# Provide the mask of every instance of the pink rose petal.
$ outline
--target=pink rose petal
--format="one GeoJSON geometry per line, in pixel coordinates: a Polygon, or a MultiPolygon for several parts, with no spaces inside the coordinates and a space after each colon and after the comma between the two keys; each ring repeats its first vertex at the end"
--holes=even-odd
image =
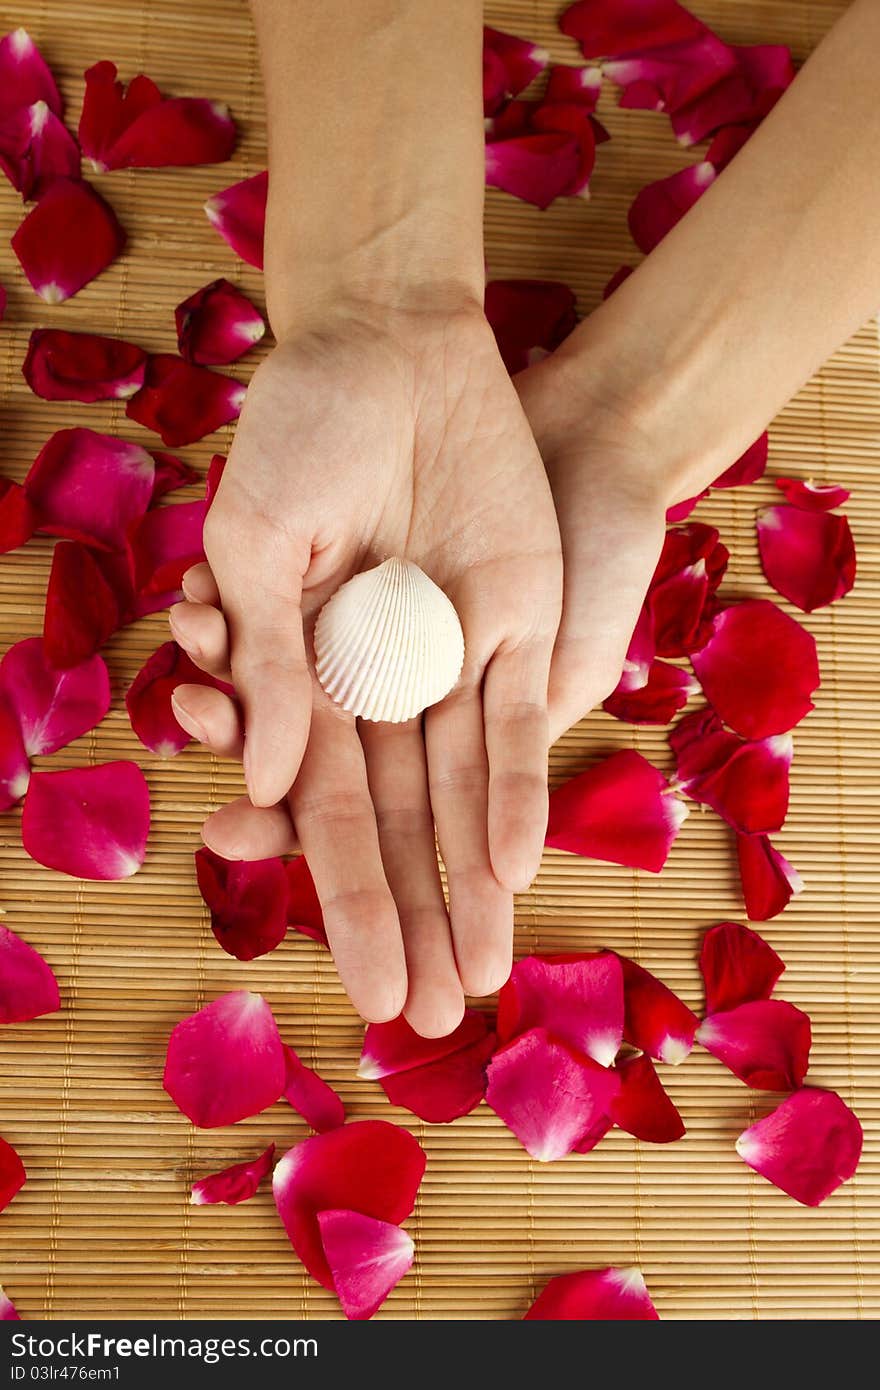
{"type": "Polygon", "coordinates": [[[717,176],[715,167],[706,160],[647,185],[637,194],[628,212],[628,224],[632,237],[641,251],[647,253],[653,250],[700,198],[717,176]]]}
{"type": "Polygon", "coordinates": [[[187,654],[172,640],[158,648],[139,671],[126,693],[126,705],[132,728],[143,745],[164,759],[176,755],[190,742],[190,735],[177,723],[172,706],[172,696],[175,689],[182,684],[194,684],[230,692],[230,686],[198,668],[187,654]]]}
{"type": "Polygon", "coordinates": [[[666,1092],[649,1057],[643,1054],[618,1061],[617,1069],[621,1082],[620,1092],[610,1103],[608,1115],[618,1127],[644,1141],[661,1144],[675,1142],[685,1134],[685,1127],[677,1109],[666,1092]]]}
{"type": "Polygon", "coordinates": [[[236,380],[187,362],[172,354],[155,354],[148,359],[144,385],[127,403],[126,415],[159,434],[166,446],[180,447],[197,441],[238,417],[246,394],[246,387],[236,380]]]}
{"type": "Polygon", "coordinates": [[[162,98],[157,86],[141,74],[126,87],[116,79],[116,65],[103,60],[85,72],[86,85],[78,136],[84,153],[98,171],[126,168],[154,168],[216,163],[228,160],[235,146],[236,130],[226,105],[203,98],[162,98]]]}
{"type": "Polygon", "coordinates": [[[80,153],[75,141],[59,118],[51,110],[43,99],[27,107],[22,107],[0,119],[0,165],[15,189],[21,193],[24,200],[39,199],[57,177],[78,179],[80,174],[80,153]]]}
{"type": "Polygon", "coordinates": [[[640,1270],[607,1268],[558,1276],[549,1282],[525,1315],[525,1320],[659,1320],[640,1270]]]}
{"type": "Polygon", "coordinates": [[[263,269],[263,248],[269,173],[262,171],[213,195],[204,205],[205,212],[213,227],[239,257],[259,269],[263,269]]]}
{"type": "Polygon", "coordinates": [[[37,951],[8,928],[0,924],[0,1023],[20,1023],[57,1011],[60,1007],[60,996],[56,978],[50,967],[37,951]]]}
{"type": "Polygon", "coordinates": [[[39,529],[44,532],[111,549],[121,549],[125,544],[129,526],[144,515],[149,505],[154,484],[155,468],[151,455],[138,445],[84,428],[58,430],[44,445],[30,469],[24,485],[30,500],[39,515],[39,529]]]}
{"type": "Polygon", "coordinates": [[[191,1205],[216,1204],[236,1205],[249,1199],[255,1194],[263,1180],[272,1171],[275,1147],[273,1142],[256,1159],[231,1166],[192,1184],[191,1205]]]}
{"type": "Polygon", "coordinates": [[[767,833],[780,829],[787,814],[789,798],[789,776],[793,753],[793,741],[790,733],[749,742],[724,729],[712,710],[698,710],[682,719],[669,734],[669,741],[677,760],[677,787],[696,800],[708,805],[743,835],[767,833]]]}
{"type": "Polygon", "coordinates": [[[252,861],[229,861],[203,845],[194,855],[199,892],[209,909],[213,934],[225,951],[240,960],[252,960],[275,949],[287,934],[287,879],[283,862],[277,858],[252,861]]]}
{"type": "Polygon", "coordinates": [[[782,491],[787,502],[806,511],[826,512],[843,505],[850,499],[851,494],[849,490],[841,486],[833,484],[816,484],[809,480],[785,477],[778,477],[773,479],[775,486],[782,491]]]}
{"type": "Polygon", "coordinates": [[[333,1088],[314,1070],[306,1066],[291,1047],[285,1045],[286,1082],[283,1094],[289,1103],[306,1121],[312,1128],[320,1132],[325,1132],[345,1124],[345,1110],[342,1100],[333,1088]]]}
{"type": "Polygon", "coordinates": [[[10,1300],[0,1285],[0,1320],[20,1320],[20,1316],[11,1300],[10,1300]]]}
{"type": "Polygon", "coordinates": [[[287,862],[286,867],[288,896],[287,907],[287,920],[290,927],[324,946],[328,945],[321,906],[310,870],[304,856],[299,856],[287,862]]]}
{"type": "Polygon", "coordinates": [[[411,1267],[414,1259],[414,1247],[410,1236],[396,1224],[376,1219],[348,1209],[331,1209],[318,1212],[317,1217],[321,1240],[335,1289],[346,1317],[351,1320],[370,1319],[411,1267]]]}
{"type": "Polygon", "coordinates": [[[499,995],[497,1029],[502,1044],[525,1031],[545,1027],[558,1040],[587,1055],[604,1067],[611,1067],[620,1048],[623,1036],[624,1010],[623,972],[618,958],[610,953],[588,955],[530,956],[517,962],[499,995]]]}
{"type": "Polygon", "coordinates": [[[624,975],[625,1010],[624,1037],[626,1041],[652,1058],[671,1065],[679,1065],[690,1053],[699,1021],[696,1016],[673,991],[655,976],[632,960],[619,955],[624,975]]]}
{"type": "Polygon", "coordinates": [[[743,1003],[769,998],[785,967],[780,957],[760,935],[746,926],[732,922],[723,922],[709,929],[703,937],[700,956],[700,969],[704,980],[707,1014],[731,1010],[743,1003]]]}
{"type": "Polygon", "coordinates": [[[22,820],[22,838],[25,850],[40,864],[75,877],[96,880],[122,880],[137,872],[144,860],[150,821],[149,792],[142,772],[134,763],[119,761],[96,766],[32,773],[25,799],[22,820]]]}
{"type": "Polygon", "coordinates": [[[705,32],[705,26],[676,0],[578,0],[560,16],[560,30],[578,41],[585,57],[591,58],[625,54],[657,46],[681,42],[698,37],[705,32]]]}
{"type": "Polygon", "coordinates": [[[757,739],[788,732],[814,707],[810,696],[821,683],[814,637],[770,600],[748,600],[724,609],[714,618],[712,636],[702,648],[692,654],[692,664],[706,696],[722,720],[745,738],[757,739]]]}
{"type": "Polygon", "coordinates": [[[169,1038],[162,1085],[180,1110],[199,1128],[213,1128],[234,1123],[265,1110],[283,1095],[286,1076],[285,1052],[270,1006],[261,995],[242,989],[221,996],[175,1026],[169,1038]]]}
{"type": "Polygon", "coordinates": [[[427,1038],[415,1032],[403,1016],[385,1023],[369,1024],[366,1029],[357,1073],[362,1079],[377,1080],[414,1069],[420,1070],[484,1039],[489,1031],[484,1015],[476,1010],[467,1008],[462,1020],[452,1033],[444,1037],[427,1038]]]}
{"type": "Polygon", "coordinates": [[[764,999],[743,1003],[728,1011],[711,1014],[701,1023],[696,1035],[696,1040],[750,1088],[765,1090],[793,1090],[802,1084],[808,1068],[811,1039],[810,1021],[807,1015],[786,1001],[775,999],[764,999]]]}
{"type": "Polygon", "coordinates": [[[17,1152],[8,1142],[0,1137],[0,1211],[4,1210],[26,1181],[26,1172],[23,1164],[17,1152]]]}
{"type": "Polygon", "coordinates": [[[669,785],[661,773],[635,751],[621,750],[554,790],[550,797],[549,824],[545,843],[550,847],[654,872],[661,870],[687,813],[685,804],[670,793],[669,785]]]}
{"type": "Polygon", "coordinates": [[[411,1214],[427,1160],[421,1147],[409,1132],[385,1121],[367,1120],[340,1127],[311,1137],[288,1151],[277,1165],[273,1179],[273,1191],[278,1212],[294,1250],[313,1277],[330,1290],[335,1287],[333,1275],[324,1250],[318,1216],[321,1211],[344,1209],[397,1225],[411,1214]]]}
{"type": "Polygon", "coordinates": [[[47,400],[78,401],[89,403],[101,400],[126,399],[137,391],[143,384],[147,354],[136,345],[120,339],[58,329],[36,329],[32,331],[22,371],[28,385],[35,394],[47,400]]]}
{"type": "Polygon", "coordinates": [[[188,503],[180,503],[149,510],[129,532],[129,541],[137,593],[141,596],[160,595],[173,602],[169,595],[180,591],[182,578],[187,569],[205,559],[202,536],[207,504],[201,500],[188,503]]]}
{"type": "Polygon", "coordinates": [[[483,1020],[484,1034],[469,1044],[438,1060],[383,1077],[380,1083],[389,1101],[408,1110],[427,1123],[445,1124],[472,1112],[485,1096],[487,1077],[486,1070],[497,1044],[496,1035],[489,1030],[483,1020]]]}
{"type": "Polygon", "coordinates": [[[485,294],[485,315],[493,330],[504,363],[511,375],[524,369],[532,362],[559,346],[577,324],[576,304],[574,292],[560,282],[536,280],[498,280],[487,283],[485,294]]]}
{"type": "Polygon", "coordinates": [[[526,88],[544,69],[549,61],[549,52],[528,40],[485,26],[483,30],[483,90],[485,115],[491,115],[507,100],[526,88]]]}
{"type": "Polygon", "coordinates": [[[835,1092],[804,1087],[786,1099],[770,1114],[743,1132],[736,1143],[737,1154],[755,1171],[803,1205],[817,1207],[855,1173],[862,1150],[862,1128],[856,1116],[835,1092]]]}
{"type": "Polygon", "coordinates": [[[849,593],[855,583],[856,567],[855,547],[848,520],[843,515],[826,511],[809,511],[785,503],[763,509],[756,522],[762,570],[773,588],[805,612],[812,612],[833,602],[849,593]]]}
{"type": "Polygon", "coordinates": [[[0,40],[0,116],[4,116],[22,107],[28,107],[43,100],[55,115],[60,116],[63,109],[61,97],[54,79],[36,44],[24,28],[18,28],[0,40]]]}
{"type": "Polygon", "coordinates": [[[55,546],[46,595],[43,636],[46,659],[52,667],[68,669],[90,658],[126,619],[118,591],[109,578],[97,556],[79,542],[62,542],[55,546]]]}
{"type": "Polygon", "coordinates": [[[262,339],[267,328],[261,314],[246,296],[226,279],[220,278],[205,286],[180,303],[175,310],[175,321],[180,355],[186,361],[207,366],[228,364],[236,360],[262,339]]]}
{"type": "Polygon", "coordinates": [[[26,793],[30,777],[30,765],[23,741],[18,713],[9,703],[5,694],[0,689],[0,811],[11,809],[26,793]]]}
{"type": "Polygon", "coordinates": [[[112,209],[90,185],[81,181],[58,177],[51,184],[36,205],[20,224],[10,243],[32,288],[46,303],[59,304],[74,295],[110,265],[124,248],[126,236],[112,209]]]}
{"type": "Polygon", "coordinates": [[[766,921],[781,913],[793,896],[797,896],[803,890],[803,881],[799,873],[772,845],[766,835],[737,835],[737,846],[740,875],[746,912],[751,920],[766,921]]]}
{"type": "Polygon", "coordinates": [[[24,747],[29,757],[54,753],[97,726],[109,710],[111,699],[109,678],[105,662],[97,656],[64,671],[49,666],[42,638],[29,638],[9,648],[0,662],[0,686],[10,707],[17,711],[24,747]]]}
{"type": "Polygon", "coordinates": [[[523,135],[507,139],[490,141],[486,147],[486,183],[534,205],[543,210],[577,182],[580,169],[580,148],[578,140],[570,134],[550,132],[523,135]]]}
{"type": "Polygon", "coordinates": [[[684,707],[691,696],[699,691],[699,684],[690,672],[660,660],[651,662],[647,683],[630,694],[617,688],[603,703],[603,709],[614,717],[628,723],[660,725],[668,724],[679,710],[684,707]]]}

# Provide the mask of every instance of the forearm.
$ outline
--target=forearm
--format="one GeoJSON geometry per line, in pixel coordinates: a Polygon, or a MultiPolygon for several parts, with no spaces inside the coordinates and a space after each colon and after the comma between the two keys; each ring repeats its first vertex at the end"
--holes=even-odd
{"type": "Polygon", "coordinates": [[[880,109],[875,78],[880,57],[880,3],[858,0],[819,47],[782,100],[725,173],[634,274],[567,340],[560,363],[571,397],[584,408],[603,400],[661,446],[657,465],[667,470],[672,491],[684,496],[702,486],[741,453],[833,350],[880,305],[880,109]]]}
{"type": "Polygon", "coordinates": [[[395,307],[479,302],[482,292],[483,132],[481,98],[481,6],[478,0],[294,0],[252,0],[266,90],[270,179],[265,266],[270,318],[278,338],[319,323],[327,308],[341,299],[395,307]]]}

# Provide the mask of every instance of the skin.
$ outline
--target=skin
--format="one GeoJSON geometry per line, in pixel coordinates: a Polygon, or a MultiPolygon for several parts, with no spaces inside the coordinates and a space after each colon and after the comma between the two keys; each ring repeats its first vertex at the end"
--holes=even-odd
{"type": "MultiPolygon", "coordinates": [[[[445,1033],[460,1017],[463,989],[479,994],[500,984],[510,966],[510,892],[523,886],[537,865],[546,816],[545,746],[612,690],[662,543],[666,507],[702,489],[745,449],[816,368],[880,303],[880,189],[872,156],[880,144],[875,76],[880,50],[880,7],[872,0],[853,4],[740,155],[642,266],[548,359],[522,374],[509,389],[481,315],[479,100],[475,74],[480,18],[470,2],[430,8],[386,2],[347,8],[266,1],[254,5],[266,68],[274,202],[269,211],[268,297],[279,346],[254,380],[205,538],[209,561],[186,579],[187,602],[171,612],[173,633],[208,670],[231,668],[243,708],[245,764],[251,798],[224,808],[205,824],[205,841],[232,858],[307,850],[343,980],[365,1017],[391,1017],[402,1006],[419,1032],[445,1033]],[[344,577],[390,553],[407,553],[446,588],[462,615],[469,655],[461,685],[418,726],[357,728],[316,693],[303,657],[314,612],[344,577]],[[535,447],[539,447],[555,502],[564,559],[564,599],[560,626],[558,540],[535,447]],[[275,150],[276,133],[296,128],[307,149],[306,163],[275,150]],[[448,918],[435,868],[432,816],[451,888],[448,918]],[[290,610],[301,599],[307,639],[292,640],[290,610]],[[316,56],[313,72],[292,77],[301,50],[316,56]],[[449,101],[420,99],[426,89],[449,93],[449,101]],[[354,75],[339,52],[357,52],[354,75]]],[[[175,697],[179,719],[194,735],[229,757],[242,753],[241,716],[219,693],[183,686],[175,697]]]]}

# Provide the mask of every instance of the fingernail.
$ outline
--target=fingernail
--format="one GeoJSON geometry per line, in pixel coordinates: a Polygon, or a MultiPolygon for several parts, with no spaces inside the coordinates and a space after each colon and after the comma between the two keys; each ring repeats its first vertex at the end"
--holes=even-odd
{"type": "Polygon", "coordinates": [[[172,709],[177,720],[187,733],[202,743],[208,743],[207,732],[202,724],[190,711],[180,699],[172,692],[171,699],[172,709]]]}
{"type": "Polygon", "coordinates": [[[197,659],[201,654],[200,646],[192,640],[185,632],[182,632],[177,621],[172,612],[169,616],[169,624],[172,634],[178,645],[186,651],[193,659],[197,659]]]}
{"type": "Polygon", "coordinates": [[[243,769],[247,790],[252,803],[256,806],[251,753],[249,740],[245,738],[244,748],[242,757],[243,769]]]}

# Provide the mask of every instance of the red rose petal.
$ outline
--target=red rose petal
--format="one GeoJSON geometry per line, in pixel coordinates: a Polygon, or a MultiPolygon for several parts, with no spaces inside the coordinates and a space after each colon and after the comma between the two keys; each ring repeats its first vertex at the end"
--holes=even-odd
{"type": "Polygon", "coordinates": [[[0,40],[0,117],[22,107],[28,107],[39,101],[44,101],[52,112],[59,117],[62,113],[62,101],[55,81],[37,46],[24,28],[18,28],[0,40]]]}
{"type": "Polygon", "coordinates": [[[656,659],[651,664],[647,681],[644,686],[630,693],[616,689],[603,703],[603,709],[614,717],[628,723],[660,725],[668,724],[677,712],[685,706],[690,696],[699,691],[699,684],[690,672],[656,659]]]}
{"type": "Polygon", "coordinates": [[[111,699],[109,678],[105,662],[97,656],[66,670],[57,670],[47,663],[43,639],[31,638],[17,643],[7,650],[0,663],[0,686],[9,704],[18,714],[24,747],[29,757],[54,753],[97,726],[109,710],[111,699]]]}
{"type": "Polygon", "coordinates": [[[134,763],[119,761],[96,766],[32,773],[25,799],[22,820],[22,838],[25,849],[37,862],[72,876],[93,880],[122,880],[137,872],[144,860],[150,820],[149,792],[142,772],[134,763]]]}
{"type": "Polygon", "coordinates": [[[671,113],[672,130],[683,145],[695,145],[726,126],[757,123],[769,112],[792,81],[795,75],[790,50],[782,45],[755,45],[731,48],[736,64],[735,70],[727,73],[708,90],[671,113]]]}
{"type": "Polygon", "coordinates": [[[255,1159],[233,1165],[192,1184],[191,1204],[196,1205],[223,1203],[229,1205],[235,1205],[250,1199],[258,1189],[262,1181],[272,1169],[274,1159],[275,1147],[274,1142],[255,1159]]]}
{"type": "Polygon", "coordinates": [[[232,1124],[262,1111],[279,1099],[284,1090],[286,1073],[284,1048],[271,1009],[262,996],[243,989],[227,993],[176,1024],[169,1038],[163,1080],[163,1086],[179,1109],[199,1128],[211,1128],[232,1124]]]}
{"type": "Polygon", "coordinates": [[[170,453],[162,451],[151,451],[155,466],[155,477],[151,500],[151,506],[167,494],[186,486],[203,481],[199,470],[170,453]]]}
{"type": "Polygon", "coordinates": [[[706,644],[692,655],[692,663],[705,694],[722,720],[745,738],[758,739],[790,731],[814,706],[810,696],[821,683],[814,637],[770,600],[747,600],[725,609],[714,617],[712,635],[706,644]]]}
{"type": "Polygon", "coordinates": [[[605,286],[602,293],[603,300],[607,300],[630,276],[633,272],[635,268],[627,265],[621,265],[615,272],[605,286]]]}
{"type": "Polygon", "coordinates": [[[526,87],[542,72],[549,62],[549,52],[530,41],[484,25],[483,32],[484,81],[484,114],[491,115],[509,98],[516,95],[526,87]]]}
{"type": "Polygon", "coordinates": [[[710,494],[708,488],[696,496],[688,498],[667,508],[665,516],[666,524],[670,526],[687,520],[701,501],[710,494]]]}
{"type": "Polygon", "coordinates": [[[477,1010],[467,1009],[461,1021],[451,1034],[438,1038],[427,1038],[415,1032],[403,1016],[385,1023],[369,1024],[366,1029],[357,1073],[362,1079],[375,1080],[414,1069],[422,1069],[486,1038],[489,1032],[485,1017],[477,1010]]]}
{"type": "Polygon", "coordinates": [[[214,228],[240,258],[259,269],[263,269],[264,235],[268,186],[268,172],[262,171],[213,195],[204,205],[206,215],[214,228]]]}
{"type": "Polygon", "coordinates": [[[714,166],[706,160],[648,185],[637,194],[628,212],[628,224],[632,237],[641,251],[647,253],[653,250],[699,199],[717,176],[714,166]]]}
{"type": "Polygon", "coordinates": [[[123,249],[127,238],[112,209],[91,186],[84,182],[60,177],[55,179],[12,236],[11,244],[28,280],[38,295],[48,303],[57,304],[74,295],[110,265],[123,249]]]}
{"type": "Polygon", "coordinates": [[[817,1207],[856,1172],[862,1149],[862,1128],[856,1116],[835,1092],[805,1087],[787,1098],[770,1114],[743,1132],[736,1143],[737,1154],[755,1171],[803,1205],[817,1207]]]}
{"type": "Polygon", "coordinates": [[[835,484],[816,484],[811,481],[796,478],[778,477],[773,480],[776,487],[782,491],[787,501],[794,506],[807,511],[826,512],[843,505],[850,499],[851,493],[847,489],[835,484]]]}
{"type": "Polygon", "coordinates": [[[18,713],[8,702],[5,694],[0,689],[0,811],[7,810],[17,803],[26,793],[30,777],[30,763],[23,743],[18,713]]]}
{"type": "Polygon", "coordinates": [[[643,1141],[660,1144],[674,1142],[681,1138],[686,1132],[679,1112],[665,1090],[649,1057],[644,1054],[619,1061],[617,1068],[621,1081],[620,1093],[610,1102],[609,1115],[617,1126],[643,1141]]]}
{"type": "Polygon", "coordinates": [[[546,843],[549,847],[655,872],[660,872],[687,813],[687,806],[672,794],[664,776],[636,751],[622,750],[554,790],[551,795],[546,843]]]}
{"type": "Polygon", "coordinates": [[[766,430],[740,457],[714,480],[712,488],[723,489],[750,484],[757,481],[764,475],[768,461],[769,437],[766,430]]]}
{"type": "Polygon", "coordinates": [[[304,856],[299,856],[286,863],[287,889],[287,922],[290,927],[324,946],[328,945],[321,906],[310,870],[304,856]]]}
{"type": "Polygon", "coordinates": [[[0,1320],[20,1320],[20,1316],[11,1300],[10,1300],[0,1285],[0,1320]]]}
{"type": "Polygon", "coordinates": [[[669,741],[677,759],[677,786],[688,795],[709,806],[742,834],[768,833],[780,829],[787,813],[789,798],[789,776],[793,751],[792,734],[782,734],[755,741],[746,741],[726,730],[713,711],[700,710],[682,719],[670,733],[669,741]]]}
{"type": "Polygon", "coordinates": [[[545,102],[577,103],[583,106],[590,112],[595,111],[602,89],[602,73],[600,67],[573,66],[557,64],[550,67],[544,98],[545,102]]]}
{"type": "Polygon", "coordinates": [[[552,1278],[525,1315],[525,1320],[659,1320],[640,1270],[607,1268],[596,1271],[582,1271],[552,1278]]]}
{"type": "Polygon", "coordinates": [[[0,554],[5,554],[26,543],[34,534],[38,523],[38,519],[23,487],[19,484],[4,478],[0,478],[0,554]]]}
{"type": "Polygon", "coordinates": [[[140,74],[127,87],[116,79],[116,65],[104,60],[85,72],[86,87],[79,129],[80,147],[98,171],[126,168],[153,168],[218,163],[229,158],[235,146],[236,130],[226,105],[201,98],[162,98],[154,83],[140,74]]]}
{"type": "Polygon", "coordinates": [[[577,138],[567,134],[550,132],[519,136],[509,139],[490,141],[486,147],[486,183],[534,205],[543,210],[577,182],[580,166],[580,148],[577,138]]]}
{"type": "Polygon", "coordinates": [[[621,1085],[617,1073],[574,1051],[543,1028],[535,1028],[522,1034],[495,1053],[489,1064],[486,1101],[533,1157],[542,1162],[554,1161],[572,1152],[581,1137],[606,1114],[621,1085]]]}
{"type": "Polygon", "coordinates": [[[208,848],[203,846],[194,855],[199,891],[210,911],[212,932],[223,949],[239,960],[252,960],[275,949],[285,937],[287,930],[287,878],[283,862],[276,858],[253,861],[232,861],[224,859],[208,848]]]}
{"type": "Polygon", "coordinates": [[[333,1275],[325,1254],[318,1219],[318,1212],[339,1209],[351,1210],[387,1223],[400,1224],[411,1214],[425,1168],[426,1156],[418,1142],[406,1131],[385,1121],[369,1120],[346,1125],[309,1138],[287,1152],[274,1170],[273,1191],[278,1211],[294,1250],[313,1277],[327,1288],[334,1289],[333,1275]]]}
{"type": "Polygon", "coordinates": [[[186,570],[205,559],[202,538],[206,503],[200,500],[189,503],[181,503],[149,510],[130,532],[129,541],[138,595],[167,595],[180,591],[182,577],[186,570]]]}
{"type": "Polygon", "coordinates": [[[810,1021],[807,1015],[786,1001],[775,999],[764,999],[743,1003],[731,1010],[713,1014],[704,1019],[696,1034],[696,1040],[750,1088],[765,1090],[794,1090],[802,1084],[808,1068],[811,1037],[810,1021]]]}
{"type": "Polygon", "coordinates": [[[123,548],[130,525],[144,515],[151,499],[155,474],[154,460],[146,450],[130,442],[82,428],[58,430],[44,445],[30,469],[24,484],[28,496],[39,516],[39,529],[44,532],[112,549],[123,548]]]}
{"type": "Polygon", "coordinates": [[[449,1123],[474,1110],[485,1096],[487,1078],[486,1069],[497,1045],[496,1035],[488,1031],[484,1020],[484,1035],[449,1055],[432,1062],[383,1077],[380,1083],[389,1101],[408,1110],[426,1122],[433,1124],[449,1123]]]}
{"type": "Polygon", "coordinates": [[[734,1009],[740,1004],[768,998],[786,967],[780,957],[760,935],[744,925],[732,922],[722,922],[704,933],[700,956],[700,969],[704,980],[707,1015],[734,1009]]]}
{"type": "Polygon", "coordinates": [[[759,512],[757,523],[759,550],[763,572],[773,588],[805,612],[812,612],[833,602],[850,592],[855,582],[856,566],[855,545],[846,516],[825,511],[810,511],[780,503],[759,512]]]}
{"type": "Polygon", "coordinates": [[[498,280],[487,283],[485,294],[485,315],[494,333],[504,363],[511,375],[523,370],[532,362],[559,346],[577,324],[576,303],[574,292],[560,282],[536,280],[498,280]]]}
{"type": "Polygon", "coordinates": [[[499,995],[497,1026],[500,1041],[506,1042],[517,1035],[536,1028],[545,1028],[571,1048],[583,1052],[604,1067],[612,1065],[622,1043],[624,1018],[623,972],[618,958],[609,953],[590,955],[530,956],[517,962],[499,995]]]}
{"type": "Polygon", "coordinates": [[[803,882],[799,873],[772,845],[766,835],[737,835],[738,860],[746,913],[751,920],[766,921],[781,913],[792,897],[797,895],[803,890],[803,882]]]}
{"type": "Polygon", "coordinates": [[[63,542],[55,546],[47,589],[44,619],[44,646],[46,658],[50,665],[57,668],[73,667],[91,657],[124,620],[120,597],[95,555],[79,542],[63,542]]]}
{"type": "Polygon", "coordinates": [[[215,453],[211,458],[205,480],[205,498],[206,506],[210,507],[219,486],[226,464],[226,456],[215,453]]]}
{"type": "Polygon", "coordinates": [[[653,619],[647,604],[643,604],[629,643],[620,679],[616,690],[621,694],[631,694],[647,686],[656,652],[653,619]]]}
{"type": "Polygon", "coordinates": [[[286,1080],[283,1094],[289,1103],[306,1121],[312,1128],[320,1132],[325,1132],[345,1124],[345,1109],[341,1099],[333,1088],[315,1071],[304,1064],[292,1048],[285,1045],[286,1080]]]}
{"type": "Polygon", "coordinates": [[[26,1179],[26,1173],[23,1163],[14,1148],[0,1137],[0,1211],[4,1210],[23,1185],[26,1179]]]}
{"type": "Polygon", "coordinates": [[[413,1241],[398,1225],[345,1209],[332,1209],[318,1212],[317,1217],[321,1240],[335,1289],[346,1317],[351,1320],[365,1320],[372,1317],[391,1292],[412,1266],[414,1255],[413,1241]]]}
{"type": "Polygon", "coordinates": [[[265,335],[266,325],[261,314],[246,296],[226,279],[220,278],[205,286],[180,303],[175,310],[175,321],[180,355],[186,361],[207,366],[228,364],[240,357],[258,342],[265,335]]]}
{"type": "Polygon", "coordinates": [[[180,684],[196,684],[229,692],[232,688],[196,667],[189,656],[172,640],[157,649],[140,670],[126,693],[126,704],[132,728],[143,745],[164,759],[176,755],[190,742],[190,736],[178,723],[174,715],[171,696],[180,684]]]}
{"type": "Polygon", "coordinates": [[[715,594],[725,574],[729,558],[729,550],[720,542],[718,531],[713,527],[694,522],[667,530],[663,548],[650,584],[646,605],[652,626],[655,649],[660,656],[675,657],[690,655],[711,637],[715,594]]]}
{"type": "Polygon", "coordinates": [[[19,1023],[57,1011],[60,1007],[60,996],[56,978],[50,967],[37,951],[8,928],[0,924],[0,1023],[19,1023]]]}
{"type": "Polygon", "coordinates": [[[564,196],[580,196],[586,193],[595,163],[595,150],[600,137],[609,138],[607,132],[589,112],[582,102],[554,102],[542,101],[533,107],[530,122],[531,129],[536,132],[571,134],[577,143],[578,159],[577,170],[572,180],[563,190],[564,196]]]}
{"type": "Polygon", "coordinates": [[[655,976],[635,962],[623,956],[618,957],[623,968],[625,1004],[624,1038],[629,1043],[652,1058],[674,1066],[680,1064],[691,1051],[699,1020],[677,995],[655,976]]]}
{"type": "Polygon", "coordinates": [[[603,65],[603,71],[615,84],[623,88],[619,105],[631,109],[654,109],[674,113],[686,108],[690,109],[709,92],[717,89],[722,79],[736,69],[737,60],[735,52],[705,27],[701,25],[702,32],[683,41],[671,43],[653,43],[640,52],[631,52],[626,56],[613,58],[603,65]]]}
{"type": "Polygon", "coordinates": [[[127,416],[159,434],[167,446],[180,447],[197,441],[238,417],[246,394],[246,387],[236,380],[187,362],[172,354],[157,354],[148,358],[144,386],[126,403],[127,416]]]}
{"type": "Polygon", "coordinates": [[[50,109],[43,99],[30,106],[20,108],[0,120],[0,165],[15,189],[20,191],[25,201],[40,198],[57,177],[78,179],[80,174],[80,153],[75,141],[59,118],[50,109]]]}
{"type": "Polygon", "coordinates": [[[675,0],[579,0],[563,12],[559,24],[563,33],[577,39],[586,58],[625,54],[656,46],[682,42],[699,36],[705,32],[705,25],[675,0]]]}
{"type": "Polygon", "coordinates": [[[713,164],[717,172],[721,173],[738,153],[754,132],[759,122],[722,128],[713,138],[706,152],[706,159],[713,164]]]}
{"type": "Polygon", "coordinates": [[[147,354],[134,344],[119,339],[57,329],[35,329],[31,335],[27,354],[22,369],[27,384],[36,395],[48,400],[78,401],[89,403],[101,400],[126,399],[137,391],[143,384],[147,354]]]}

